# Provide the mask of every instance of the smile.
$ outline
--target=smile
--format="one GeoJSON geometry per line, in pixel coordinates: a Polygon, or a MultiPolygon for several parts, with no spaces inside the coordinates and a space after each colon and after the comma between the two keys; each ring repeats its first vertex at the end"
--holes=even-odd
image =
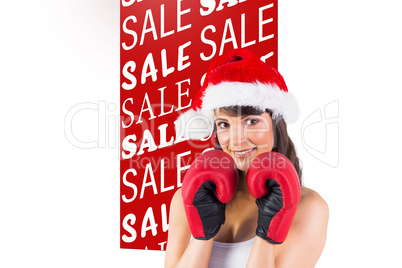
{"type": "Polygon", "coordinates": [[[252,154],[252,152],[256,149],[254,148],[247,150],[238,152],[234,152],[234,155],[239,158],[244,158],[252,154]]]}

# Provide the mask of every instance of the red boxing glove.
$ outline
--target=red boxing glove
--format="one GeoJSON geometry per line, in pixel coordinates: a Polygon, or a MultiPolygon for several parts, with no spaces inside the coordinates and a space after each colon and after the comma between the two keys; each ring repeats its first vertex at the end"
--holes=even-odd
{"type": "Polygon", "coordinates": [[[301,188],[297,172],[289,159],[279,153],[273,152],[268,152],[259,155],[252,160],[247,175],[247,182],[250,193],[255,198],[259,213],[258,216],[258,223],[256,235],[274,244],[280,244],[285,240],[296,212],[297,206],[301,196],[301,188]]]}
{"type": "Polygon", "coordinates": [[[185,211],[191,232],[194,238],[202,240],[208,240],[216,235],[225,221],[225,206],[232,198],[236,190],[238,181],[238,171],[235,163],[231,156],[222,151],[216,150],[211,150],[202,154],[192,163],[183,180],[182,189],[182,194],[185,211]]]}

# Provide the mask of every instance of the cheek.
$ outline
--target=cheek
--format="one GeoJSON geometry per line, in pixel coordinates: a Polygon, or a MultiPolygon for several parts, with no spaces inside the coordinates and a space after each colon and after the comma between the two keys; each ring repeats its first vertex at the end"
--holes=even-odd
{"type": "Polygon", "coordinates": [[[218,140],[222,148],[223,147],[227,147],[229,145],[230,135],[229,131],[220,131],[222,132],[218,132],[217,135],[218,140]]]}
{"type": "Polygon", "coordinates": [[[273,135],[271,131],[269,132],[254,132],[248,133],[248,139],[254,144],[258,146],[258,148],[265,149],[263,148],[272,149],[273,145],[273,135]]]}

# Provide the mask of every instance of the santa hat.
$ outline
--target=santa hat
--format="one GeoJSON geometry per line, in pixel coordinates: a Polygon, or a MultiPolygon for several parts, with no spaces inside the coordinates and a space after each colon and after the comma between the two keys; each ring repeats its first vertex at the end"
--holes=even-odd
{"type": "Polygon", "coordinates": [[[294,120],[297,114],[297,104],[294,98],[288,91],[287,87],[283,78],[277,70],[261,61],[258,57],[248,50],[244,49],[237,49],[229,52],[218,58],[209,68],[202,86],[193,102],[192,108],[180,115],[176,124],[176,133],[186,138],[197,140],[209,137],[213,131],[214,121],[214,110],[221,107],[240,106],[252,106],[263,111],[267,109],[271,110],[274,119],[280,115],[288,121],[294,120]]]}

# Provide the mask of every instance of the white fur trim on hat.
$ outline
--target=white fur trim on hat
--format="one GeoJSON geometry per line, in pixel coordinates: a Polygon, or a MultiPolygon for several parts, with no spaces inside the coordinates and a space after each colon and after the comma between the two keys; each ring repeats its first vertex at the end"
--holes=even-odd
{"type": "Polygon", "coordinates": [[[287,109],[290,98],[290,94],[280,89],[276,85],[264,84],[258,82],[256,83],[232,82],[223,82],[216,85],[208,86],[205,92],[202,109],[203,113],[222,107],[237,105],[244,106],[252,106],[264,110],[268,108],[273,112],[273,116],[275,117],[279,115],[285,116],[287,113],[287,109]]]}
{"type": "Polygon", "coordinates": [[[283,91],[275,85],[259,83],[229,82],[223,82],[216,85],[211,85],[206,88],[201,110],[195,111],[191,109],[182,114],[176,124],[176,132],[184,137],[197,140],[208,137],[212,134],[214,123],[214,110],[222,107],[235,106],[252,106],[262,110],[271,109],[273,120],[280,115],[289,123],[296,121],[298,114],[297,101],[291,93],[283,91]]]}

